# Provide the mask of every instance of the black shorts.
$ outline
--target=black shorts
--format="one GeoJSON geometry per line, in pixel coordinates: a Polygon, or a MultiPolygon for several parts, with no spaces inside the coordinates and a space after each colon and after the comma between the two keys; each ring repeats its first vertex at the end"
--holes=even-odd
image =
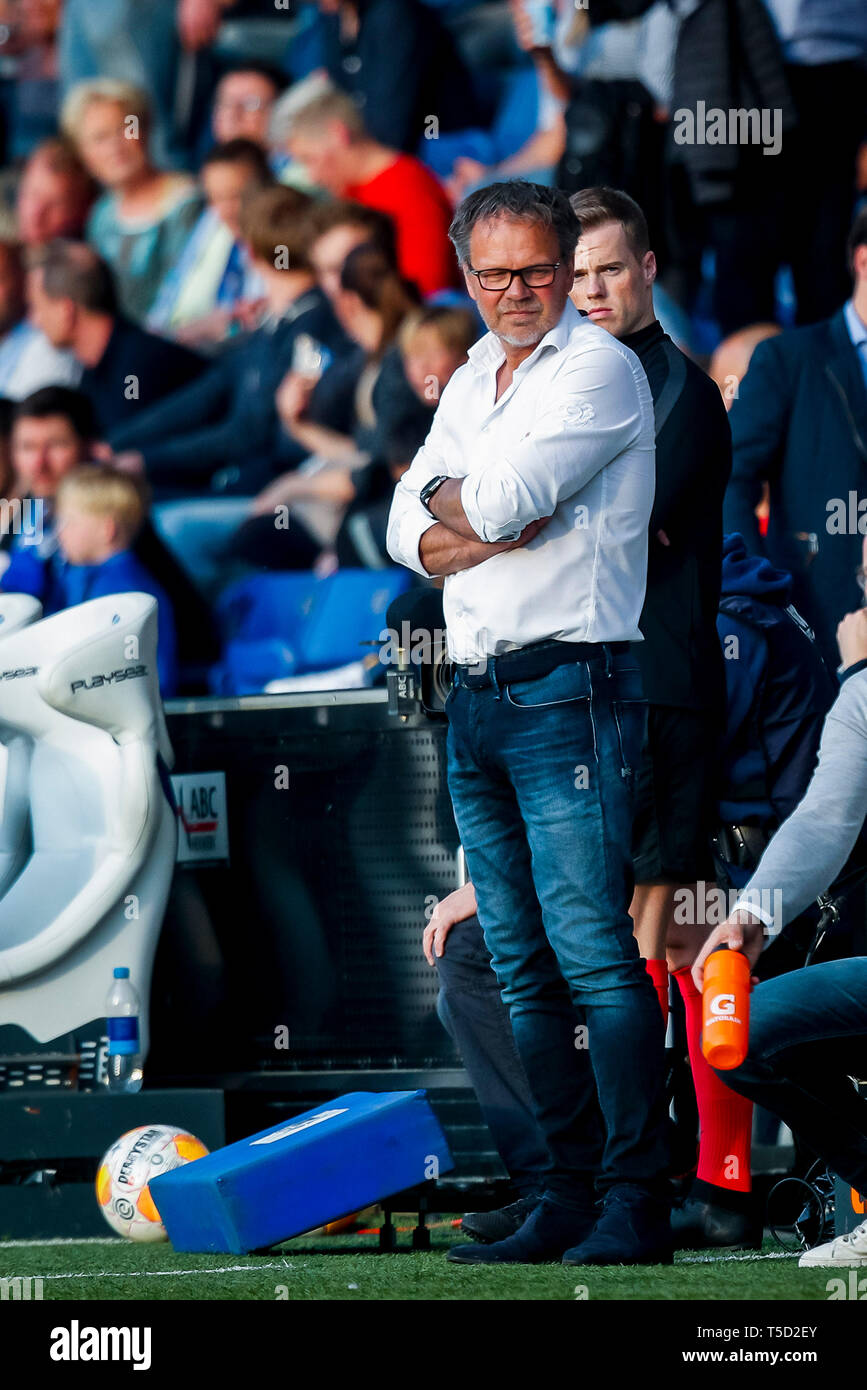
{"type": "Polygon", "coordinates": [[[651,704],[648,708],[647,734],[634,786],[635,805],[632,838],[632,851],[635,880],[638,884],[658,881],[686,884],[701,880],[715,880],[709,840],[715,828],[716,774],[718,755],[719,722],[703,712],[651,704]]]}

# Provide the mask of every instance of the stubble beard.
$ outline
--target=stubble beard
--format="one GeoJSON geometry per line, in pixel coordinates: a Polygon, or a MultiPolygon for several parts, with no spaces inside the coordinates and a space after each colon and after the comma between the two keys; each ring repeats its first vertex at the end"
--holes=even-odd
{"type": "Polygon", "coordinates": [[[511,346],[523,348],[537,345],[549,330],[550,326],[546,321],[546,316],[543,309],[536,310],[529,308],[524,312],[532,314],[535,321],[524,330],[507,328],[508,319],[502,315],[497,314],[497,325],[493,329],[500,341],[511,346]]]}

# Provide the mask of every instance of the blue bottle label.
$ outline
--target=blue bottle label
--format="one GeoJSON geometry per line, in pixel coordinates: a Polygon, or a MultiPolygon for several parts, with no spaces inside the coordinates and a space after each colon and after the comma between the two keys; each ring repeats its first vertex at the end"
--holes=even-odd
{"type": "Polygon", "coordinates": [[[139,1051],[139,1039],[138,1018],[134,1016],[124,1016],[107,1018],[109,1047],[109,1055],[133,1055],[139,1051]]]}

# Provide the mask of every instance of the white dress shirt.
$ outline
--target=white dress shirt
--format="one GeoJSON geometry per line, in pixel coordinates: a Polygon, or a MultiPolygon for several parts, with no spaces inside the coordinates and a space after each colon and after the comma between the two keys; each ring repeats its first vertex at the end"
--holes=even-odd
{"type": "Polygon", "coordinates": [[[468,664],[544,639],[600,642],[641,640],[638,624],[645,593],[649,521],[654,492],[655,444],[653,403],[647,378],[637,356],[568,303],[560,320],[516,370],[508,390],[496,401],[496,374],[506,357],[497,337],[489,332],[470,349],[469,361],[456,372],[444,390],[429,435],[396,488],[389,520],[387,545],[392,558],[427,576],[419,555],[420,537],[435,523],[418,498],[420,490],[435,474],[464,478],[460,499],[471,527],[483,541],[509,540],[541,516],[553,518],[526,547],[502,553],[445,579],[444,606],[451,659],[468,664]]]}
{"type": "Polygon", "coordinates": [[[83,369],[70,352],[53,347],[43,333],[27,320],[23,320],[0,339],[0,396],[16,402],[47,386],[78,387],[83,369]]]}

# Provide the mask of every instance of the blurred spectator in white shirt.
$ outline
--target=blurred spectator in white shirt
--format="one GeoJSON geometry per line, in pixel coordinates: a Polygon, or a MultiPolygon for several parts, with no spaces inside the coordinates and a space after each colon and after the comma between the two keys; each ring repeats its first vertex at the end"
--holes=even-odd
{"type": "Polygon", "coordinates": [[[12,241],[0,241],[0,398],[17,401],[48,385],[76,386],[80,375],[80,368],[70,353],[54,348],[40,331],[26,318],[25,273],[21,248],[12,241]]]}
{"type": "Polygon", "coordinates": [[[246,195],[272,182],[265,152],[251,139],[238,138],[214,147],[206,157],[199,175],[207,204],[178,260],[165,277],[148,318],[148,326],[184,342],[202,346],[215,345],[239,331],[255,325],[264,306],[265,285],[253,264],[241,232],[241,210],[246,195]]]}

